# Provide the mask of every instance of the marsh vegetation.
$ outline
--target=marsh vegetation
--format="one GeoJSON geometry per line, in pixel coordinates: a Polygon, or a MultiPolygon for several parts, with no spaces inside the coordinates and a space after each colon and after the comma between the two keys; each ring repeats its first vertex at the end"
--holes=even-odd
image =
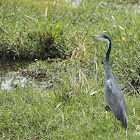
{"type": "MultiPolygon", "coordinates": [[[[114,115],[110,112],[105,111],[106,104],[104,96],[104,74],[106,45],[103,42],[91,40],[90,35],[100,34],[104,33],[109,34],[112,39],[111,67],[115,78],[123,90],[128,107],[128,122],[127,139],[140,139],[140,61],[140,3],[136,0],[119,1],[107,0],[94,1],[84,0],[76,6],[72,5],[71,1],[59,0],[60,1],[44,0],[25,0],[21,1],[15,0],[2,0],[0,3],[0,55],[1,61],[5,60],[20,61],[26,60],[31,61],[23,66],[16,64],[17,68],[12,70],[16,78],[17,72],[22,76],[29,80],[24,86],[17,84],[11,89],[0,90],[0,139],[79,139],[111,139],[118,140],[126,138],[126,134],[119,121],[117,121],[117,129],[114,134],[114,115]]],[[[4,63],[1,63],[1,76],[9,72],[4,69],[4,63]]],[[[2,81],[1,79],[0,86],[2,81]]]]}

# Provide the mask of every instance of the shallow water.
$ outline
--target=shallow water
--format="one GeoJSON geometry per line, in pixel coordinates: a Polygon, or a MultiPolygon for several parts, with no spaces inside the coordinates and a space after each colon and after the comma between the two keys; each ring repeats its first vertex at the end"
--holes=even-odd
{"type": "Polygon", "coordinates": [[[20,69],[22,69],[26,67],[29,63],[30,62],[20,61],[11,61],[1,60],[0,63],[0,89],[3,90],[8,90],[14,88],[16,88],[19,84],[22,88],[23,87],[25,86],[27,82],[27,78],[23,76],[22,75],[20,71],[20,69]]]}

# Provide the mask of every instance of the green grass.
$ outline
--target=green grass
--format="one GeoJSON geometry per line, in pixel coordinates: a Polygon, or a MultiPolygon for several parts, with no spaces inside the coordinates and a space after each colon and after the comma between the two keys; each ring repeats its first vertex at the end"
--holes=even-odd
{"type": "MultiPolygon", "coordinates": [[[[117,120],[117,126],[115,134],[114,131],[114,115],[110,112],[106,112],[105,109],[106,104],[104,96],[104,86],[102,76],[98,74],[99,69],[95,63],[91,62],[87,68],[86,65],[79,62],[75,63],[74,61],[68,61],[57,62],[50,64],[44,61],[39,61],[33,64],[28,67],[28,74],[32,71],[37,74],[41,75],[43,69],[45,77],[44,80],[46,83],[46,91],[43,87],[39,88],[35,85],[23,88],[19,86],[17,89],[10,91],[1,91],[0,108],[2,117],[0,119],[1,122],[0,133],[2,139],[9,139],[7,138],[16,139],[105,139],[125,139],[125,131],[122,127],[121,123],[117,120]],[[96,93],[94,95],[90,95],[91,91],[96,93]],[[93,72],[95,67],[97,72],[93,72]],[[88,71],[89,69],[93,69],[93,71],[88,71]]],[[[129,119],[128,128],[128,139],[139,139],[140,135],[139,125],[140,121],[139,111],[140,105],[139,95],[130,96],[128,92],[124,92],[128,107],[128,121],[129,119]]]]}
{"type": "Polygon", "coordinates": [[[117,127],[114,134],[114,115],[110,112],[105,111],[106,102],[104,96],[104,81],[105,53],[107,48],[103,42],[94,40],[88,36],[92,35],[106,33],[111,36],[113,44],[111,55],[111,66],[115,78],[123,90],[128,108],[128,122],[127,139],[140,139],[140,97],[139,93],[140,55],[140,29],[139,14],[134,12],[136,8],[130,1],[120,2],[122,3],[102,1],[103,2],[87,1],[83,2],[83,4],[76,8],[72,8],[70,4],[66,4],[62,2],[53,4],[49,1],[47,14],[47,18],[44,18],[46,6],[37,3],[45,1],[28,1],[26,0],[22,2],[23,6],[19,3],[13,2],[3,3],[0,10],[0,28],[1,32],[0,39],[0,56],[4,58],[25,59],[41,59],[54,58],[53,63],[42,61],[33,62],[22,71],[25,76],[34,77],[35,79],[44,81],[44,84],[40,88],[35,84],[31,84],[23,88],[19,86],[15,89],[8,91],[9,90],[0,91],[0,139],[74,139],[95,139],[99,140],[105,139],[116,140],[125,139],[126,135],[125,131],[122,127],[121,122],[117,120],[117,127]],[[93,91],[96,94],[90,95],[93,91]],[[59,57],[63,59],[54,59],[59,57]]]}

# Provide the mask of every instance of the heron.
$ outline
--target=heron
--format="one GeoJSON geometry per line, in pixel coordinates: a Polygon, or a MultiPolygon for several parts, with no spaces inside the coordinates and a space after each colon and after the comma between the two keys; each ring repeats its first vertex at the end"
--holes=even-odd
{"type": "Polygon", "coordinates": [[[110,37],[106,34],[100,34],[102,35],[98,35],[90,36],[99,40],[106,41],[108,45],[108,49],[106,53],[105,66],[105,98],[107,103],[109,107],[113,113],[115,117],[115,127],[116,125],[116,118],[121,121],[122,125],[125,129],[126,131],[128,123],[127,116],[127,105],[125,99],[125,98],[121,89],[116,81],[113,76],[110,64],[110,55],[112,46],[112,42],[110,37]]]}

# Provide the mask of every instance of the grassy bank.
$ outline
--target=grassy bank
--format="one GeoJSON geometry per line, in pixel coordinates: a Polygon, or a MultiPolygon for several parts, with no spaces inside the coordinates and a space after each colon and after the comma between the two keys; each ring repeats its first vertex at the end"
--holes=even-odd
{"type": "MultiPolygon", "coordinates": [[[[1,139],[9,139],[7,138],[16,139],[105,139],[114,139],[118,140],[126,138],[126,134],[124,129],[122,127],[121,123],[117,120],[117,126],[115,134],[114,131],[114,115],[110,112],[106,112],[105,108],[106,104],[104,96],[104,89],[103,78],[101,74],[98,66],[94,63],[89,64],[89,66],[85,68],[85,65],[80,63],[66,60],[68,61],[65,61],[49,64],[47,62],[39,61],[33,64],[28,67],[28,74],[33,71],[32,76],[36,74],[36,78],[41,76],[46,85],[40,89],[35,85],[30,85],[24,88],[18,87],[14,90],[10,91],[1,91],[1,96],[0,100],[1,108],[1,119],[0,117],[1,124],[0,131],[1,139]],[[42,74],[45,78],[40,75],[42,74]]],[[[131,96],[129,93],[124,90],[124,92],[128,107],[128,118],[129,122],[128,124],[127,139],[139,139],[140,135],[139,122],[140,124],[140,115],[139,103],[140,105],[139,95],[135,95],[131,96]]]]}
{"type": "MultiPolygon", "coordinates": [[[[134,51],[138,49],[139,39],[139,15],[137,10],[137,6],[132,6],[126,3],[120,3],[120,4],[108,2],[89,2],[85,1],[79,8],[72,8],[70,4],[66,4],[63,2],[55,2],[49,1],[45,3],[42,1],[28,1],[26,0],[19,3],[16,0],[3,3],[0,10],[1,17],[1,21],[0,50],[0,56],[4,58],[21,59],[36,59],[58,58],[58,57],[65,58],[68,56],[71,56],[73,50],[77,47],[83,47],[81,46],[84,42],[84,47],[87,47],[89,43],[91,47],[91,39],[88,37],[93,34],[99,34],[105,32],[109,34],[113,39],[116,46],[121,46],[123,51],[127,53],[125,50],[131,48],[128,46],[133,46],[137,49],[133,50],[134,51]],[[40,4],[41,2],[43,6],[39,9],[40,4]]],[[[129,56],[134,55],[129,52],[129,56]]],[[[115,54],[119,56],[122,54],[115,54]]]]}
{"type": "Polygon", "coordinates": [[[92,35],[106,33],[111,36],[113,44],[111,55],[111,65],[114,76],[123,90],[128,107],[128,122],[127,139],[140,139],[140,104],[139,87],[140,83],[139,79],[140,69],[140,29],[139,12],[137,3],[133,4],[130,1],[117,3],[108,1],[84,1],[78,8],[73,8],[70,3],[64,3],[63,1],[51,3],[49,0],[45,6],[45,1],[29,1],[25,0],[20,3],[16,1],[10,1],[1,5],[0,14],[1,18],[0,27],[1,32],[0,37],[0,56],[4,58],[23,59],[43,59],[52,58],[46,61],[38,61],[34,62],[22,70],[23,75],[29,77],[33,77],[46,83],[42,88],[38,88],[35,84],[29,84],[29,86],[23,88],[19,86],[15,89],[11,90],[0,91],[0,139],[78,139],[105,139],[118,140],[126,138],[126,134],[119,121],[117,121],[117,127],[114,134],[114,115],[110,112],[106,112],[105,108],[106,104],[104,96],[104,61],[107,48],[103,42],[94,40],[88,36],[92,35]]]}
{"type": "Polygon", "coordinates": [[[68,52],[69,48],[65,45],[64,40],[63,29],[62,31],[64,25],[60,23],[62,19],[62,18],[59,19],[57,14],[58,10],[54,10],[56,7],[55,2],[52,6],[48,5],[47,9],[42,12],[35,7],[35,5],[32,6],[31,0],[28,6],[26,1],[21,2],[13,1],[5,1],[1,7],[0,14],[1,12],[1,33],[0,40],[1,38],[0,45],[0,55],[2,58],[11,59],[23,59],[32,60],[36,58],[39,59],[55,58],[59,57],[63,58],[67,56],[69,54],[68,52]],[[25,6],[21,5],[25,4],[25,6]]]}

